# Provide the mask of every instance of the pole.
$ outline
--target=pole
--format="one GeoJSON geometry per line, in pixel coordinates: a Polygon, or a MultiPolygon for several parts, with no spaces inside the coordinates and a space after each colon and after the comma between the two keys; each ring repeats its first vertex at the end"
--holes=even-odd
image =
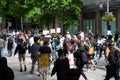
{"type": "Polygon", "coordinates": [[[109,0],[107,0],[107,13],[109,13],[109,0]]]}
{"type": "MultiPolygon", "coordinates": [[[[109,15],[109,0],[107,0],[107,15],[109,15]]],[[[107,22],[107,33],[109,31],[108,28],[110,25],[108,20],[107,22]]]]}

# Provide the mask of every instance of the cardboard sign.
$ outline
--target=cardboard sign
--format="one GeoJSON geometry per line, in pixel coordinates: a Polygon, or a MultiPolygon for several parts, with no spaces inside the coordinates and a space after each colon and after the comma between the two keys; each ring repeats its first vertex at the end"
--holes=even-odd
{"type": "Polygon", "coordinates": [[[45,35],[49,34],[49,30],[43,30],[43,35],[45,35]]]}
{"type": "Polygon", "coordinates": [[[50,33],[56,33],[55,29],[50,29],[50,33]]]}
{"type": "Polygon", "coordinates": [[[47,67],[51,64],[49,63],[50,55],[49,54],[40,54],[38,57],[38,64],[39,68],[47,67]]]}
{"type": "Polygon", "coordinates": [[[59,33],[61,33],[61,28],[57,28],[56,32],[59,33]]]}

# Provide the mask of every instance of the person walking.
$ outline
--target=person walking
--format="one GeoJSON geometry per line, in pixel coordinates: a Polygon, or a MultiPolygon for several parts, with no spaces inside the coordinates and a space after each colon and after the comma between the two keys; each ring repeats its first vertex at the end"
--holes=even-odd
{"type": "Polygon", "coordinates": [[[91,39],[87,37],[86,36],[84,44],[85,48],[86,52],[87,50],[87,55],[90,62],[90,68],[92,69],[93,67],[93,70],[96,70],[96,65],[94,59],[94,54],[95,42],[91,39]]]}
{"type": "Polygon", "coordinates": [[[52,52],[52,62],[53,62],[57,59],[56,48],[56,43],[54,37],[51,42],[52,52]]]}
{"type": "Polygon", "coordinates": [[[108,57],[108,62],[109,62],[107,66],[106,67],[106,76],[104,80],[110,80],[113,76],[115,79],[116,80],[120,80],[119,71],[119,67],[118,63],[115,62],[118,60],[115,60],[119,58],[116,58],[116,54],[119,54],[117,50],[114,46],[114,43],[110,43],[109,45],[108,43],[108,46],[110,50],[108,57]]]}
{"type": "Polygon", "coordinates": [[[50,62],[51,48],[47,45],[49,45],[49,41],[50,40],[46,39],[44,40],[44,44],[40,47],[38,53],[39,51],[38,56],[38,65],[40,73],[43,77],[43,79],[46,79],[47,77],[47,73],[50,69],[50,62]]]}
{"type": "Polygon", "coordinates": [[[7,48],[9,57],[12,56],[13,43],[13,39],[11,35],[8,39],[7,44],[7,48]]]}
{"type": "MultiPolygon", "coordinates": [[[[38,51],[40,47],[40,44],[38,42],[39,38],[38,37],[34,37],[34,42],[32,46],[31,47],[31,56],[32,64],[30,73],[33,73],[36,62],[38,58],[38,51]]],[[[39,70],[38,69],[38,71],[39,71],[39,70]]]]}
{"type": "Polygon", "coordinates": [[[65,57],[64,52],[62,49],[59,49],[58,52],[58,59],[55,61],[54,66],[52,70],[51,75],[52,77],[56,72],[57,76],[57,80],[68,80],[66,78],[68,77],[66,75],[70,67],[69,66],[69,62],[68,58],[65,57]]]}
{"type": "Polygon", "coordinates": [[[85,80],[88,80],[87,76],[84,74],[83,69],[84,65],[88,63],[88,60],[87,53],[84,47],[84,43],[82,43],[82,41],[76,45],[78,45],[78,48],[74,54],[75,60],[76,58],[76,63],[77,69],[78,69],[85,80]]]}
{"type": "Polygon", "coordinates": [[[18,44],[17,45],[17,46],[14,52],[14,57],[18,51],[18,56],[20,67],[20,72],[22,72],[23,71],[22,66],[24,66],[24,71],[26,71],[27,70],[25,60],[25,55],[27,48],[26,43],[22,40],[24,39],[20,39],[20,43],[18,44]]]}
{"type": "Polygon", "coordinates": [[[0,80],[14,80],[15,77],[14,74],[13,70],[9,67],[7,63],[7,59],[5,57],[1,57],[0,60],[0,80]]]}

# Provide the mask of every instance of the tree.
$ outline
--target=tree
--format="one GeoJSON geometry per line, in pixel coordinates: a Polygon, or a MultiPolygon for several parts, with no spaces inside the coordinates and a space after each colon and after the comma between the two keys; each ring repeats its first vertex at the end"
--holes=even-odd
{"type": "MultiPolygon", "coordinates": [[[[16,0],[18,1],[14,0],[1,0],[0,3],[1,4],[0,7],[0,13],[1,11],[0,16],[2,16],[5,20],[6,18],[6,25],[8,21],[12,22],[12,26],[14,26],[15,28],[16,24],[20,24],[17,22],[21,22],[21,18],[25,16],[23,15],[26,14],[26,13],[29,9],[26,5],[24,0],[16,0]]],[[[7,24],[6,27],[8,27],[7,24]]]]}
{"type": "MultiPolygon", "coordinates": [[[[59,23],[65,25],[63,26],[68,26],[72,24],[76,24],[76,20],[80,18],[80,14],[82,6],[84,6],[81,4],[83,4],[81,0],[40,0],[40,2],[38,1],[36,2],[40,4],[37,4],[30,10],[26,16],[28,19],[34,19],[32,20],[36,23],[45,24],[49,24],[53,22],[56,24],[58,24],[59,23]]],[[[31,1],[31,2],[35,3],[32,1],[31,1]]]]}
{"type": "Polygon", "coordinates": [[[22,21],[27,20],[31,21],[32,19],[33,24],[43,25],[43,24],[45,25],[54,24],[55,28],[58,26],[55,24],[62,24],[64,26],[68,26],[74,24],[76,24],[76,20],[79,19],[80,19],[80,15],[81,9],[83,5],[83,4],[82,0],[16,0],[18,1],[14,0],[1,0],[0,3],[1,3],[0,8],[0,16],[1,16],[6,19],[9,20],[14,19],[14,23],[15,22],[19,19],[19,21],[24,20],[22,21]]]}

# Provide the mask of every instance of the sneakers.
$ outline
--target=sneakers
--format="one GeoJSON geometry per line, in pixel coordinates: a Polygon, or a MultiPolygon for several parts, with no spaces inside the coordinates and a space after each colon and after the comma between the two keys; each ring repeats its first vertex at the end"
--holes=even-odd
{"type": "MultiPolygon", "coordinates": [[[[24,69],[25,70],[23,71],[27,71],[26,65],[25,64],[24,69]]],[[[20,72],[22,72],[23,70],[22,68],[20,68],[20,72]]]]}

